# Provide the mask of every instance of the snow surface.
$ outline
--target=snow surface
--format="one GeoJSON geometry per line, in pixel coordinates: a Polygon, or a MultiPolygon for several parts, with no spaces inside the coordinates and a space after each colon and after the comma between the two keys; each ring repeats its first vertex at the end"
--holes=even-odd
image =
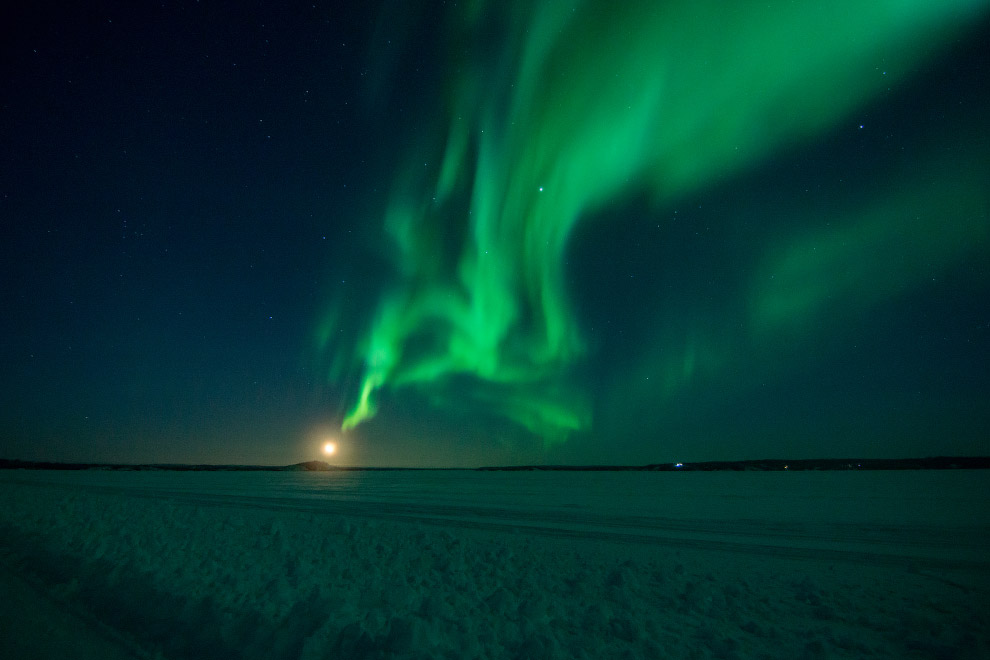
{"type": "Polygon", "coordinates": [[[121,657],[232,658],[990,658],[990,471],[699,473],[418,471],[404,472],[241,473],[0,471],[0,590],[0,657],[67,657],[51,648],[50,640],[74,640],[76,657],[110,657],[99,645],[112,644],[121,657]]]}

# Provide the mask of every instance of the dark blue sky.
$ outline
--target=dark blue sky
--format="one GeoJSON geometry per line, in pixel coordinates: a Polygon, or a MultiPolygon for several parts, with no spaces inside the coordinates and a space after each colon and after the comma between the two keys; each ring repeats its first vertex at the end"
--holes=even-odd
{"type": "MultiPolygon", "coordinates": [[[[649,19],[594,3],[552,36],[534,37],[542,24],[523,5],[466,12],[438,2],[417,4],[206,2],[39,5],[4,11],[0,90],[0,275],[2,279],[0,457],[66,461],[288,463],[315,458],[322,438],[339,440],[342,464],[461,465],[545,462],[610,463],[784,457],[986,454],[990,449],[990,234],[986,6],[945,33],[907,26],[857,60],[840,62],[841,47],[806,54],[809,62],[833,57],[821,84],[786,83],[791,70],[767,71],[757,31],[729,61],[750,60],[762,76],[734,90],[750,69],[693,69],[719,57],[717,30],[691,23],[681,3],[669,3],[671,16],[697,32],[682,58],[654,49],[649,19]],[[628,107],[657,108],[601,123],[595,100],[612,93],[611,70],[642,72],[628,107]],[[644,96],[654,68],[677,94],[669,107],[644,96]],[[626,129],[640,131],[660,156],[610,141],[626,129]],[[547,184],[549,211],[519,196],[531,181],[547,184]],[[487,245],[501,259],[493,272],[476,266],[487,245]],[[562,318],[572,345],[551,341],[562,318]],[[617,55],[606,48],[613,33],[629,48],[617,55]],[[881,83],[849,72],[852,66],[886,77],[881,83]],[[532,247],[539,231],[561,249],[532,247]],[[594,42],[604,50],[585,62],[578,56],[594,42]],[[736,160],[733,139],[752,153],[736,160]],[[465,329],[465,308],[479,324],[465,329]]],[[[759,19],[789,30],[784,11],[759,19]]]]}

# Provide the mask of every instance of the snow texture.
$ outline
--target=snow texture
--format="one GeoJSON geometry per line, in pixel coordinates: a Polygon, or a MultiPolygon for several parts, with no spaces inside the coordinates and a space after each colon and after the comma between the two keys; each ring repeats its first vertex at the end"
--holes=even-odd
{"type": "Polygon", "coordinates": [[[121,657],[199,658],[990,658],[989,472],[669,473],[485,473],[462,471],[283,473],[134,473],[1,471],[0,476],[0,583],[6,595],[0,632],[0,657],[34,648],[34,657],[55,657],[48,640],[74,639],[73,657],[111,657],[100,645],[113,645],[121,657]]]}

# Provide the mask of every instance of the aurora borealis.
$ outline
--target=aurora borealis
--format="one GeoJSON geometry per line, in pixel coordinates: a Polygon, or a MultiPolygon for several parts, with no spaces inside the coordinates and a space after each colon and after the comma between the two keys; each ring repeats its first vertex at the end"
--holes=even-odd
{"type": "MultiPolygon", "coordinates": [[[[342,423],[345,430],[374,415],[376,393],[383,389],[416,389],[434,406],[483,408],[517,423],[549,443],[564,442],[570,433],[593,427],[592,398],[574,375],[589,349],[565,274],[575,224],[635,195],[646,196],[662,231],[664,207],[817,138],[906,79],[976,16],[982,4],[883,3],[742,7],[726,17],[720,3],[571,3],[565,4],[483,3],[454,14],[444,32],[456,43],[477,44],[494,23],[504,30],[485,48],[470,48],[446,70],[448,94],[422,132],[435,134],[433,150],[417,142],[406,172],[400,174],[383,223],[399,279],[385,293],[361,346],[364,370],[356,405],[342,423]]],[[[715,378],[738,357],[771,341],[787,351],[787,330],[819,322],[827,307],[868,309],[930,274],[939,273],[985,248],[987,195],[976,153],[957,163],[922,164],[922,195],[900,189],[878,191],[865,210],[845,211],[832,226],[765,247],[755,257],[762,271],[739,294],[750,298],[738,331],[706,337],[691,332],[681,344],[647,340],[626,392],[652,397],[660,405],[696,380],[715,378]],[[644,373],[653,373],[660,386],[643,393],[644,373]],[[946,229],[940,213],[948,207],[955,218],[946,229]]]]}
{"type": "MultiPolygon", "coordinates": [[[[50,89],[15,75],[25,94],[7,110],[6,131],[28,118],[27,136],[45,134],[47,111],[70,117],[51,142],[8,139],[7,187],[48,199],[65,188],[82,191],[86,210],[58,195],[39,211],[19,192],[7,192],[4,215],[21,225],[7,268],[20,293],[8,293],[8,358],[25,387],[6,386],[9,414],[2,422],[18,438],[82,435],[111,451],[185,438],[162,456],[225,456],[242,442],[251,456],[304,455],[314,427],[339,437],[342,462],[451,465],[540,462],[619,463],[791,456],[987,453],[990,338],[990,252],[987,60],[979,46],[987,32],[990,3],[973,0],[746,4],[703,2],[477,2],[459,5],[390,3],[366,9],[333,5],[306,13],[259,7],[242,16],[221,4],[204,15],[170,14],[163,37],[141,52],[150,17],[126,12],[122,52],[139,53],[131,64],[98,57],[49,62],[50,89]],[[82,366],[56,350],[38,372],[39,346],[58,344],[59,297],[67,272],[104,300],[73,322],[92,347],[82,366]],[[140,220],[152,258],[133,266],[159,322],[142,331],[134,291],[106,293],[118,272],[98,274],[140,220]],[[45,387],[68,393],[92,380],[102,359],[125,377],[83,396],[72,422],[52,423],[45,387]],[[135,84],[150,120],[128,110],[130,89],[93,86],[79,93],[64,80],[87,77],[135,84]],[[71,223],[84,249],[47,253],[45,229],[71,223]],[[71,175],[72,158],[112,151],[97,172],[71,175]],[[97,428],[78,428],[84,408],[105,411],[97,428]],[[145,163],[135,174],[119,153],[129,148],[145,163]],[[139,365],[162,352],[168,359],[160,372],[139,365]],[[220,36],[214,43],[189,26],[213,27],[220,36]]],[[[14,45],[25,62],[34,48],[30,33],[14,45]]],[[[56,38],[39,27],[36,42],[56,38]]]]}

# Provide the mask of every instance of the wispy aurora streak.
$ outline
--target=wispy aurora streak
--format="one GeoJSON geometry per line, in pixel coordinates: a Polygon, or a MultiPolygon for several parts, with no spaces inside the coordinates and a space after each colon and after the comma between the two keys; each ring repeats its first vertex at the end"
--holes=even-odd
{"type": "MultiPolygon", "coordinates": [[[[511,420],[552,444],[591,424],[591,404],[575,374],[586,348],[564,276],[569,237],[577,221],[629,195],[647,193],[660,204],[711,183],[822,133],[878,94],[910,76],[920,64],[988,6],[975,0],[800,3],[737,3],[645,0],[638,2],[471,2],[446,18],[451,55],[444,74],[448,96],[437,101],[432,119],[395,183],[383,227],[393,245],[399,281],[384,294],[356,354],[343,357],[363,364],[362,381],[342,428],[349,429],[376,415],[376,394],[385,389],[412,388],[433,405],[484,411],[511,420]]],[[[751,321],[757,326],[775,326],[784,304],[770,298],[789,294],[770,291],[751,321]]],[[[785,313],[801,314],[815,306],[813,292],[806,302],[789,306],[785,313]]]]}

